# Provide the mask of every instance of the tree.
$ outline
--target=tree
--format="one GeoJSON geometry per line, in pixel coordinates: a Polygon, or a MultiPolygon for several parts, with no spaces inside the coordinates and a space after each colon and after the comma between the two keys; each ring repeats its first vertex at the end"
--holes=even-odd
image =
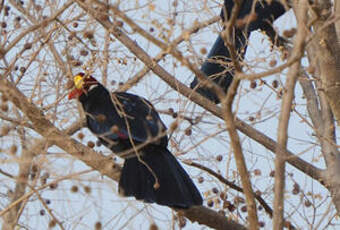
{"type": "Polygon", "coordinates": [[[87,228],[103,229],[159,227],[192,225],[191,228],[209,227],[218,229],[297,228],[319,229],[337,227],[340,202],[338,174],[340,167],[337,132],[339,77],[338,59],[339,41],[339,4],[328,0],[316,1],[282,1],[287,10],[293,8],[275,26],[289,42],[285,49],[273,48],[265,36],[253,31],[249,40],[245,61],[238,60],[231,38],[233,28],[241,22],[237,20],[239,1],[228,22],[222,24],[219,14],[222,4],[214,1],[148,1],[27,1],[1,0],[0,5],[1,35],[0,39],[1,145],[1,212],[3,229],[35,229],[51,227],[82,229],[87,228]],[[93,75],[111,90],[131,91],[147,98],[156,106],[168,126],[172,152],[181,160],[204,195],[206,205],[185,210],[173,210],[117,196],[116,182],[119,177],[121,161],[108,150],[97,144],[95,139],[84,126],[83,115],[77,104],[67,100],[66,96],[72,84],[72,76],[81,70],[93,75]],[[227,93],[220,92],[221,105],[216,105],[188,87],[194,74],[200,73],[200,67],[208,50],[220,32],[231,53],[231,59],[220,64],[234,70],[234,79],[227,93]],[[296,29],[289,29],[295,26],[293,14],[296,18],[296,29]]]}

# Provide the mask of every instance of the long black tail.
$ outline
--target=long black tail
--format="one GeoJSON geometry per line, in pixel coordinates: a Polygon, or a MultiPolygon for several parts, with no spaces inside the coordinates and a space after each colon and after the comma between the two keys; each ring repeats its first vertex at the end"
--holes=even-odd
{"type": "Polygon", "coordinates": [[[165,147],[150,145],[143,150],[144,154],[140,158],[146,163],[144,164],[136,157],[125,160],[119,183],[119,193],[125,196],[134,196],[136,199],[151,203],[154,202],[161,205],[178,208],[188,208],[194,205],[202,205],[202,197],[193,182],[189,176],[176,159],[165,147]],[[151,172],[145,165],[146,164],[153,170],[154,176],[151,172]],[[155,185],[155,175],[160,186],[155,185]]]}
{"type": "MultiPolygon", "coordinates": [[[[221,61],[226,64],[231,63],[230,54],[228,49],[225,45],[221,35],[219,35],[216,40],[213,46],[208,54],[207,58],[201,67],[201,71],[218,85],[219,85],[226,93],[232,81],[234,73],[227,65],[220,65],[221,61]]],[[[220,102],[215,92],[208,88],[203,86],[198,86],[199,80],[195,77],[190,87],[205,97],[217,104],[220,102]]],[[[243,34],[242,30],[236,29],[235,32],[235,50],[239,53],[240,59],[243,59],[245,52],[247,48],[246,42],[247,36],[243,34]]]]}

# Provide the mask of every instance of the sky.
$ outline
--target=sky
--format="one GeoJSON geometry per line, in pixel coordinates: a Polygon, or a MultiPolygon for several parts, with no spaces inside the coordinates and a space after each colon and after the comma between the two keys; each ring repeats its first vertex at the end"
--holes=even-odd
{"type": "MultiPolygon", "coordinates": [[[[41,192],[41,196],[51,201],[49,205],[59,220],[64,220],[64,229],[92,229],[96,222],[100,221],[105,229],[146,229],[153,221],[162,229],[179,229],[178,225],[173,223],[173,211],[166,207],[137,202],[132,198],[122,198],[117,195],[117,184],[95,172],[91,172],[59,183],[56,190],[47,189],[41,192]],[[72,186],[77,186],[79,191],[75,193],[71,191],[72,186]],[[84,191],[88,185],[91,189],[91,194],[84,191]]],[[[240,184],[235,165],[224,122],[214,117],[173,90],[163,82],[154,73],[149,73],[140,83],[128,91],[144,97],[151,101],[159,111],[163,111],[171,108],[188,117],[195,117],[204,112],[201,123],[192,128],[192,136],[186,136],[183,131],[191,125],[186,121],[181,119],[178,131],[173,133],[168,148],[181,160],[194,160],[216,171],[235,183],[240,184]],[[222,162],[215,160],[219,154],[223,156],[222,162]],[[214,137],[206,140],[209,135],[214,137]]],[[[177,37],[183,29],[191,26],[195,20],[203,21],[219,14],[218,1],[178,1],[177,16],[173,17],[174,7],[171,2],[153,1],[123,1],[119,7],[149,32],[151,27],[156,28],[152,35],[157,36],[161,33],[161,29],[171,29],[164,18],[171,18],[177,21],[169,40],[177,37]]],[[[288,165],[287,172],[286,216],[290,216],[295,226],[302,227],[312,221],[314,228],[320,221],[320,228],[326,225],[328,220],[334,213],[334,207],[330,203],[328,192],[316,182],[288,165]],[[304,192],[296,196],[291,193],[296,181],[304,192]],[[318,208],[314,210],[303,206],[306,196],[318,208]],[[310,191],[314,196],[307,196],[310,191]]],[[[249,89],[250,81],[243,81],[234,104],[238,117],[250,123],[249,116],[255,117],[254,127],[276,140],[278,119],[281,101],[277,99],[274,91],[265,85],[259,85],[254,89],[249,89]]],[[[243,150],[245,154],[248,168],[251,173],[254,190],[260,190],[269,204],[273,199],[273,189],[274,179],[267,177],[273,169],[274,154],[240,133],[243,150]],[[253,176],[254,169],[261,169],[261,176],[253,176]]],[[[317,161],[321,155],[319,147],[314,148],[316,139],[311,138],[312,130],[293,112],[290,123],[288,149],[321,168],[325,168],[323,160],[317,161]]],[[[109,50],[112,60],[109,64],[109,81],[124,82],[140,70],[144,66],[141,62],[133,60],[133,55],[116,40],[110,45],[109,50]],[[129,65],[116,64],[118,58],[127,58],[129,65]]],[[[84,171],[88,169],[85,165],[54,147],[48,150],[47,155],[38,159],[43,169],[51,175],[49,181],[71,173],[84,171]]],[[[246,60],[251,70],[244,68],[245,71],[262,71],[269,68],[268,61],[274,59],[280,64],[280,53],[270,50],[268,40],[259,31],[251,34],[246,60]]],[[[218,24],[214,24],[192,36],[191,40],[180,45],[180,49],[196,63],[201,63],[205,55],[199,52],[203,48],[209,50],[221,29],[218,24]]],[[[182,164],[189,173],[204,196],[206,201],[218,197],[210,191],[214,187],[227,193],[230,200],[241,194],[226,187],[207,174],[182,164]],[[204,183],[198,183],[199,176],[204,178],[204,183]]],[[[28,225],[27,229],[46,229],[50,220],[48,214],[41,215],[42,206],[40,201],[35,198],[30,200],[20,220],[28,225]]],[[[68,102],[64,99],[59,109],[57,125],[65,127],[80,117],[76,102],[68,102]],[[63,108],[69,110],[66,116],[68,122],[61,122],[63,108]]],[[[180,81],[188,85],[193,78],[193,74],[170,57],[159,63],[180,81]]],[[[96,30],[95,35],[99,49],[103,49],[104,30],[96,28],[91,20],[79,20],[80,26],[74,31],[80,31],[85,28],[96,30]]],[[[131,34],[131,29],[125,26],[125,31],[145,50],[152,56],[156,55],[160,50],[136,34],[131,34]]],[[[282,31],[296,26],[293,12],[288,12],[274,24],[282,31]]],[[[81,45],[66,47],[67,35],[59,37],[55,44],[60,49],[67,48],[72,55],[82,58],[78,53],[81,45]]],[[[296,109],[304,116],[309,116],[304,109],[305,104],[300,87],[296,88],[296,109]]],[[[30,92],[38,67],[29,71],[27,80],[19,87],[30,92]]],[[[54,102],[56,93],[46,86],[42,91],[44,103],[48,104],[54,102]]],[[[285,83],[285,72],[266,78],[268,84],[275,80],[285,83]]],[[[271,229],[271,221],[263,212],[259,212],[260,220],[265,222],[265,229],[271,229]]],[[[96,140],[87,129],[81,129],[85,136],[81,143],[96,140]]],[[[76,6],[63,14],[60,18],[67,19],[72,14],[81,12],[76,6]]],[[[9,186],[12,182],[5,178],[0,178],[6,186],[0,187],[1,194],[6,194],[9,186]]],[[[162,119],[169,128],[174,118],[161,112],[162,119]]],[[[187,221],[186,229],[209,229],[187,221]]],[[[10,162],[2,165],[6,169],[13,172],[17,170],[16,165],[10,162]]],[[[96,79],[101,79],[101,63],[94,67],[96,79]]],[[[103,147],[94,148],[106,155],[111,153],[103,147]]],[[[44,69],[55,71],[52,61],[44,69]]],[[[117,85],[107,84],[108,89],[113,90],[117,89],[117,85]]],[[[245,215],[241,214],[238,220],[244,224],[245,215]]],[[[47,85],[53,81],[53,76],[47,76],[47,85]]],[[[7,145],[8,139],[0,142],[2,148],[7,145]]],[[[7,199],[2,198],[0,204],[4,207],[7,199]]],[[[42,52],[41,56],[52,56],[47,52],[42,52]]],[[[237,218],[236,214],[226,213],[230,216],[237,218]]],[[[216,204],[216,210],[220,209],[221,204],[216,204]]],[[[308,66],[308,61],[304,60],[303,65],[308,66]]],[[[74,74],[82,68],[75,68],[74,74]]],[[[16,54],[8,54],[9,59],[16,54]]],[[[339,224],[337,219],[334,224],[339,224]]],[[[77,138],[78,133],[73,136],[77,138]]]]}

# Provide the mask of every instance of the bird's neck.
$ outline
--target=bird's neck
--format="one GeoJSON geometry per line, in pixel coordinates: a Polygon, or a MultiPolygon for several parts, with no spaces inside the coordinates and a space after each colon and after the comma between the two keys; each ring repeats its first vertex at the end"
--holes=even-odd
{"type": "Polygon", "coordinates": [[[84,109],[87,110],[87,107],[93,104],[100,104],[101,101],[105,101],[106,99],[104,98],[109,97],[110,97],[109,92],[103,85],[99,84],[98,85],[89,91],[90,92],[84,93],[79,97],[79,101],[83,104],[84,109]]]}

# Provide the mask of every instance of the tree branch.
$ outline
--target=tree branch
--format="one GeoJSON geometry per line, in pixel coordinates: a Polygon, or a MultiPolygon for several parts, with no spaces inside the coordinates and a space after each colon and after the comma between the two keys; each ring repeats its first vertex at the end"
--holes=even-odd
{"type": "MultiPolygon", "coordinates": [[[[279,120],[278,131],[278,142],[276,150],[275,169],[274,201],[274,207],[273,226],[275,230],[279,230],[283,229],[284,225],[284,199],[285,177],[285,166],[287,158],[285,152],[281,149],[286,149],[287,145],[288,135],[288,127],[292,105],[292,102],[294,98],[296,81],[299,75],[300,65],[300,61],[293,64],[288,71],[286,85],[285,87],[286,91],[283,96],[281,107],[281,111],[279,120]]],[[[303,0],[293,6],[296,13],[297,21],[298,25],[297,34],[294,42],[294,46],[292,56],[302,56],[304,52],[306,33],[308,33],[308,29],[306,28],[307,22],[307,16],[308,4],[307,0],[303,0]]]]}
{"type": "Polygon", "coordinates": [[[234,124],[235,117],[232,111],[232,107],[234,99],[236,95],[240,80],[237,75],[242,72],[241,66],[237,58],[237,54],[235,48],[233,44],[233,32],[235,24],[240,8],[244,1],[240,0],[235,2],[235,4],[232,10],[230,20],[226,21],[226,29],[222,33],[222,37],[224,41],[227,45],[230,55],[232,61],[235,68],[235,76],[228,90],[226,98],[220,98],[223,114],[224,119],[228,130],[235,159],[237,168],[240,176],[243,189],[246,198],[246,202],[248,215],[249,228],[254,230],[259,229],[259,225],[256,204],[254,194],[252,187],[250,178],[243,153],[241,145],[239,136],[237,132],[235,122],[234,124]]]}

